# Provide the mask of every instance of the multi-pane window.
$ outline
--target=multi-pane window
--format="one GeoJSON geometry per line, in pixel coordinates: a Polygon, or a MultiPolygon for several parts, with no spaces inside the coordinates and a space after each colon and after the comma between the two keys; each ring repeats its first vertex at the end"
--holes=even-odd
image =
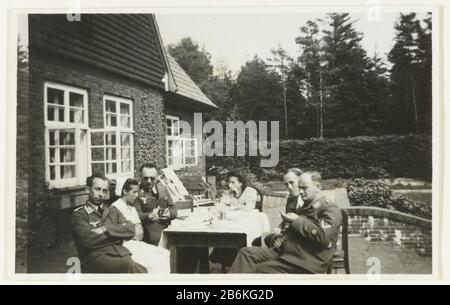
{"type": "Polygon", "coordinates": [[[109,176],[129,174],[133,174],[133,164],[132,155],[133,157],[132,133],[128,133],[115,131],[97,130],[91,130],[91,163],[92,173],[97,172],[104,173],[109,176]]]}
{"type": "Polygon", "coordinates": [[[105,118],[105,129],[94,129],[90,131],[91,137],[90,143],[91,151],[91,172],[96,172],[105,173],[108,177],[133,175],[133,144],[132,121],[132,104],[130,100],[109,96],[105,96],[104,100],[105,118]]]}
{"type": "Polygon", "coordinates": [[[167,162],[168,166],[172,168],[177,169],[181,168],[183,164],[182,159],[182,144],[181,139],[169,139],[168,137],[167,142],[167,162]]]}
{"type": "Polygon", "coordinates": [[[70,92],[69,95],[69,122],[77,124],[83,124],[85,119],[84,116],[84,96],[80,94],[72,92],[70,92]]]}
{"type": "Polygon", "coordinates": [[[87,92],[81,89],[58,84],[52,83],[46,83],[45,86],[46,112],[46,126],[68,124],[75,126],[86,126],[87,98],[87,92]]]}
{"type": "Polygon", "coordinates": [[[49,167],[50,175],[50,180],[76,178],[76,134],[75,130],[65,129],[49,129],[48,134],[49,167]]]}
{"type": "Polygon", "coordinates": [[[188,139],[183,139],[183,156],[184,164],[187,166],[192,165],[196,165],[197,163],[197,139],[193,138],[186,138],[188,139]]]}
{"type": "Polygon", "coordinates": [[[172,116],[166,116],[166,134],[167,156],[167,161],[168,167],[176,170],[182,168],[186,166],[192,166],[197,165],[198,156],[197,151],[197,142],[195,138],[188,138],[183,136],[180,130],[180,122],[178,117],[172,116]]]}
{"type": "Polygon", "coordinates": [[[45,82],[44,87],[45,113],[45,135],[46,179],[49,183],[51,187],[65,187],[79,185],[86,176],[86,163],[85,159],[86,147],[87,121],[87,94],[86,90],[69,86],[49,82],[45,82]]]}
{"type": "Polygon", "coordinates": [[[56,89],[57,88],[47,87],[47,121],[52,122],[64,122],[65,120],[64,90],[56,89]]]}
{"type": "Polygon", "coordinates": [[[132,120],[133,112],[131,100],[110,96],[104,96],[103,100],[104,120],[104,128],[98,129],[88,129],[88,96],[87,91],[79,88],[53,83],[47,81],[44,85],[45,114],[46,172],[46,179],[52,187],[66,187],[83,185],[87,176],[95,172],[104,174],[111,178],[128,177],[133,176],[133,124],[132,120]]]}
{"type": "Polygon", "coordinates": [[[167,163],[169,167],[176,169],[182,168],[182,141],[180,136],[179,119],[178,117],[170,116],[166,116],[166,131],[167,141],[166,146],[167,144],[167,163]]]}
{"type": "Polygon", "coordinates": [[[168,137],[179,137],[180,135],[179,119],[178,117],[170,116],[166,116],[167,136],[168,137]]]}
{"type": "Polygon", "coordinates": [[[131,105],[130,101],[121,98],[109,97],[105,97],[104,101],[105,103],[105,127],[108,128],[108,127],[124,129],[131,129],[131,116],[132,118],[131,109],[131,105]]]}

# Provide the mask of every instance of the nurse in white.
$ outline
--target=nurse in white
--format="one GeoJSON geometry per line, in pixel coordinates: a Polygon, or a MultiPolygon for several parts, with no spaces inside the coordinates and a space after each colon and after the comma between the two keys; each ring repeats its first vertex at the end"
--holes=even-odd
{"type": "Polygon", "coordinates": [[[139,192],[139,181],[135,179],[127,179],[124,184],[120,198],[112,204],[116,208],[120,211],[127,220],[135,224],[135,235],[133,239],[124,242],[123,245],[125,247],[131,252],[133,260],[146,268],[149,273],[170,273],[170,253],[168,250],[143,242],[143,228],[134,204],[139,192]]]}

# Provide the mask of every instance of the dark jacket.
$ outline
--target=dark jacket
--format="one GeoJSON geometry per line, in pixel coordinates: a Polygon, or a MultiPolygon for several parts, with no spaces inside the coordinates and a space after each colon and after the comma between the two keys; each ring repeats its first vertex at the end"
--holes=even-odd
{"type": "Polygon", "coordinates": [[[287,201],[285,209],[286,213],[296,213],[297,209],[297,205],[299,198],[299,196],[289,196],[287,199],[287,201]]]}
{"type": "MultiPolygon", "coordinates": [[[[289,196],[287,199],[285,210],[286,213],[296,213],[297,211],[297,204],[299,199],[299,195],[297,196],[289,196]]],[[[281,236],[276,234],[272,233],[265,236],[264,241],[267,247],[272,248],[276,239],[281,236]]],[[[285,222],[281,222],[283,223],[280,223],[279,228],[284,229],[285,227],[285,222]]]]}
{"type": "Polygon", "coordinates": [[[144,229],[144,241],[156,245],[158,244],[161,236],[162,230],[167,227],[171,219],[175,219],[177,216],[177,212],[176,205],[170,197],[165,187],[162,184],[158,183],[155,185],[156,191],[152,190],[148,190],[148,191],[141,189],[138,197],[135,202],[135,206],[144,229]],[[169,208],[170,218],[165,220],[153,221],[149,219],[149,216],[152,212],[158,206],[162,212],[165,208],[169,208]]]}
{"type": "Polygon", "coordinates": [[[122,246],[123,241],[131,239],[135,234],[135,225],[125,219],[121,213],[114,207],[103,206],[104,210],[102,215],[88,204],[87,204],[73,211],[72,218],[72,224],[74,239],[81,262],[86,263],[95,258],[102,255],[108,255],[122,257],[131,255],[127,248],[122,246]],[[92,233],[92,229],[101,227],[102,226],[106,227],[107,232],[102,234],[92,233]]]}
{"type": "Polygon", "coordinates": [[[336,245],[339,234],[339,229],[342,224],[342,213],[338,206],[329,202],[325,197],[321,197],[310,204],[306,204],[297,210],[298,218],[292,222],[286,232],[286,236],[287,240],[280,256],[281,259],[315,273],[325,273],[330,262],[336,250],[336,245]]]}

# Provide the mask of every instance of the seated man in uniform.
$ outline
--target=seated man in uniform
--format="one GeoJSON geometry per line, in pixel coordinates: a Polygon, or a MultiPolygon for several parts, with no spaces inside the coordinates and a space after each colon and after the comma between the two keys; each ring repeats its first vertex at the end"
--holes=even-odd
{"type": "MultiPolygon", "coordinates": [[[[284,177],[284,182],[288,190],[289,194],[287,200],[285,209],[285,213],[296,213],[298,209],[302,207],[304,203],[300,195],[300,191],[298,183],[300,177],[303,173],[303,171],[297,168],[290,168],[284,177]]],[[[280,225],[276,228],[272,234],[268,234],[264,239],[265,244],[270,248],[274,246],[274,242],[282,236],[289,223],[282,221],[280,225]]]]}
{"type": "Polygon", "coordinates": [[[163,229],[167,227],[171,220],[177,217],[177,211],[176,206],[172,199],[171,199],[165,186],[160,183],[158,179],[158,171],[155,164],[151,163],[145,163],[140,169],[141,179],[139,196],[136,201],[135,206],[144,228],[144,241],[154,245],[158,245],[160,240],[163,229]]]}
{"type": "Polygon", "coordinates": [[[123,215],[114,207],[108,207],[104,202],[107,198],[109,187],[109,182],[107,178],[98,174],[94,174],[86,180],[88,196],[88,200],[85,205],[75,210],[72,215],[72,224],[75,242],[82,265],[82,271],[86,273],[147,273],[147,269],[132,260],[130,251],[123,246],[123,241],[131,239],[135,234],[135,225],[125,219],[123,215]]]}
{"type": "Polygon", "coordinates": [[[300,175],[298,182],[301,197],[304,203],[295,213],[281,213],[283,220],[288,224],[283,236],[274,241],[274,248],[248,247],[241,249],[236,259],[230,269],[229,273],[294,273],[299,274],[326,273],[328,267],[336,250],[336,244],[340,227],[342,223],[342,215],[340,209],[334,204],[330,203],[321,193],[320,174],[316,172],[306,172],[300,175]]]}

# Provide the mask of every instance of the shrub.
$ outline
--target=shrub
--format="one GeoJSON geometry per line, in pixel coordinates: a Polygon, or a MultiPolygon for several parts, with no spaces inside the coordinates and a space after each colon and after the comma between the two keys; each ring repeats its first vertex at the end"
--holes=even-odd
{"type": "Polygon", "coordinates": [[[350,203],[355,206],[373,206],[382,208],[386,208],[390,201],[392,196],[392,193],[388,185],[380,181],[371,181],[360,179],[356,179],[348,184],[347,188],[347,192],[350,203]]]}
{"type": "Polygon", "coordinates": [[[247,168],[259,178],[282,177],[286,170],[292,167],[297,167],[303,170],[310,170],[319,171],[324,179],[331,179],[338,178],[347,179],[364,178],[369,179],[405,177],[431,181],[432,171],[432,153],[431,136],[423,135],[397,135],[393,136],[364,136],[349,138],[294,140],[286,140],[280,141],[279,164],[271,170],[277,171],[278,175],[272,173],[268,174],[267,169],[260,168],[260,157],[222,157],[216,156],[207,158],[208,167],[214,165],[229,168],[247,168]]]}
{"type": "Polygon", "coordinates": [[[414,200],[402,195],[394,195],[387,184],[381,181],[372,181],[361,179],[355,179],[348,184],[347,188],[347,192],[350,203],[353,206],[371,206],[394,210],[415,216],[427,219],[432,219],[432,209],[430,204],[414,200]]]}
{"type": "Polygon", "coordinates": [[[419,201],[413,200],[405,196],[399,195],[394,195],[391,201],[391,205],[393,209],[398,211],[427,219],[432,219],[432,208],[430,204],[419,201]]]}
{"type": "Polygon", "coordinates": [[[33,209],[29,210],[28,241],[28,245],[30,249],[44,249],[50,247],[57,242],[56,234],[57,235],[55,222],[57,218],[58,210],[54,208],[57,207],[55,193],[49,188],[48,184],[41,185],[41,190],[32,202],[33,209]]]}

